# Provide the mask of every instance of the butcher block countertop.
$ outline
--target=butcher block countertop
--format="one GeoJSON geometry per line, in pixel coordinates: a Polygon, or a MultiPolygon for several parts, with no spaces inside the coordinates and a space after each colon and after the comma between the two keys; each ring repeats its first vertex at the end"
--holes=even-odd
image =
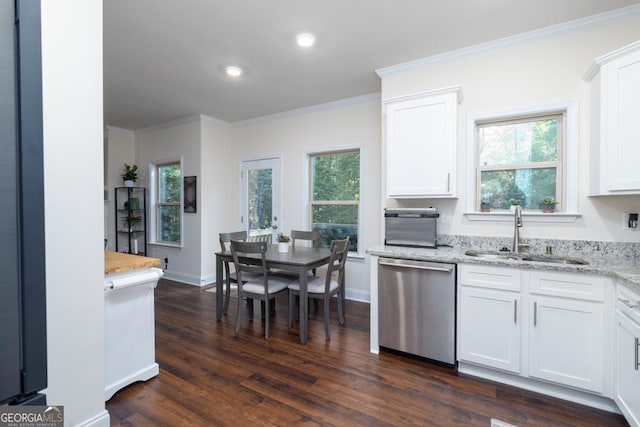
{"type": "Polygon", "coordinates": [[[118,273],[133,270],[161,265],[161,260],[156,258],[147,257],[116,252],[110,251],[105,251],[104,266],[104,275],[118,273]]]}

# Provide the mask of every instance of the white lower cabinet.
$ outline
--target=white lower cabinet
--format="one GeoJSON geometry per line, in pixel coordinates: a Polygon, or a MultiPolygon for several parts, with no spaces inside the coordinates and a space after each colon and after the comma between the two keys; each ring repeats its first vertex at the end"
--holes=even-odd
{"type": "Polygon", "coordinates": [[[517,310],[520,298],[519,293],[468,287],[460,287],[460,300],[462,304],[460,308],[460,339],[459,358],[473,362],[515,373],[520,372],[520,356],[521,336],[517,310]]]}
{"type": "Polygon", "coordinates": [[[529,305],[531,312],[529,327],[529,376],[599,393],[603,393],[604,319],[604,309],[602,303],[574,300],[543,296],[532,296],[529,305]]]}
{"type": "MultiPolygon", "coordinates": [[[[640,310],[629,308],[619,301],[615,316],[616,343],[615,348],[616,361],[615,378],[615,400],[618,406],[631,426],[640,426],[640,322],[640,310]]],[[[617,297],[629,301],[629,295],[633,296],[632,304],[640,304],[640,296],[629,293],[621,297],[620,290],[617,297]]]]}
{"type": "Polygon", "coordinates": [[[605,395],[606,357],[605,324],[606,285],[614,287],[609,279],[594,275],[518,269],[505,267],[469,265],[460,264],[458,268],[458,360],[484,367],[493,368],[522,377],[541,380],[555,384],[605,395]],[[511,278],[512,284],[505,282],[505,278],[511,278]],[[475,277],[483,280],[470,280],[475,277]]]}

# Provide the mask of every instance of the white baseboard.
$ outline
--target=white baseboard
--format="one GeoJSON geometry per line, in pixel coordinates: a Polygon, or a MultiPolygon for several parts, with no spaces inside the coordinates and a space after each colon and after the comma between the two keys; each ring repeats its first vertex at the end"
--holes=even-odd
{"type": "Polygon", "coordinates": [[[345,298],[347,299],[361,302],[370,303],[370,292],[361,290],[349,290],[347,287],[345,298]]]}
{"type": "MultiPolygon", "coordinates": [[[[109,412],[105,410],[91,418],[77,425],[80,427],[110,427],[110,417],[109,412]]],[[[65,424],[66,426],[66,421],[65,424]]]]}
{"type": "Polygon", "coordinates": [[[117,381],[105,387],[105,401],[109,400],[115,393],[126,386],[138,381],[145,381],[151,379],[159,374],[159,365],[156,363],[152,363],[152,364],[139,371],[120,379],[117,381]]]}
{"type": "Polygon", "coordinates": [[[198,276],[177,272],[168,270],[164,270],[164,278],[167,279],[195,286],[201,286],[205,285],[205,284],[200,276],[198,276]]]}
{"type": "Polygon", "coordinates": [[[606,411],[620,414],[620,411],[614,401],[609,398],[577,390],[511,374],[463,362],[459,362],[458,367],[458,372],[521,388],[565,400],[606,411]]]}

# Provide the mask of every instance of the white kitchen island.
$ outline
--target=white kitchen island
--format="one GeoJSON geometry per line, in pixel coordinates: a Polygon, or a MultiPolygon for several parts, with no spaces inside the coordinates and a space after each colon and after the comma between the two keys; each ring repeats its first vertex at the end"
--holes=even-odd
{"type": "Polygon", "coordinates": [[[105,401],[110,399],[118,390],[137,381],[145,381],[159,374],[159,366],[155,360],[154,290],[163,273],[161,269],[153,267],[160,264],[159,259],[105,251],[104,307],[105,327],[105,401]]]}

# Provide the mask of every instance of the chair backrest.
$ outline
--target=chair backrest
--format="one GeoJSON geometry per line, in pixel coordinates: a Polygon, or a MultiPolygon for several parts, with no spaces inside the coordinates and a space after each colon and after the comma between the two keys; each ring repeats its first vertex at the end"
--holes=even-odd
{"type": "Polygon", "coordinates": [[[231,232],[219,233],[219,239],[222,252],[227,250],[226,244],[233,240],[240,241],[247,241],[247,231],[237,231],[235,232],[231,232]]]}
{"type": "Polygon", "coordinates": [[[253,242],[265,242],[269,244],[271,244],[272,240],[272,235],[273,234],[270,233],[266,234],[261,234],[253,236],[248,237],[248,241],[253,242]]]}
{"type": "Polygon", "coordinates": [[[266,293],[267,281],[267,273],[268,273],[265,256],[267,249],[267,242],[248,242],[233,240],[231,240],[230,244],[232,256],[239,284],[243,282],[242,273],[259,274],[264,277],[265,291],[266,293]],[[261,263],[257,265],[256,264],[245,261],[241,258],[242,254],[259,254],[261,257],[261,263]]]}
{"type": "Polygon", "coordinates": [[[340,286],[344,286],[345,268],[349,248],[349,239],[348,237],[342,240],[333,240],[330,245],[331,255],[327,270],[325,286],[325,293],[329,293],[330,284],[333,273],[338,272],[338,283],[340,286]]]}
{"type": "Polygon", "coordinates": [[[292,230],[291,233],[292,243],[292,247],[295,247],[296,243],[296,240],[301,240],[310,241],[312,247],[316,248],[320,247],[320,233],[317,231],[310,231],[292,230]]]}

